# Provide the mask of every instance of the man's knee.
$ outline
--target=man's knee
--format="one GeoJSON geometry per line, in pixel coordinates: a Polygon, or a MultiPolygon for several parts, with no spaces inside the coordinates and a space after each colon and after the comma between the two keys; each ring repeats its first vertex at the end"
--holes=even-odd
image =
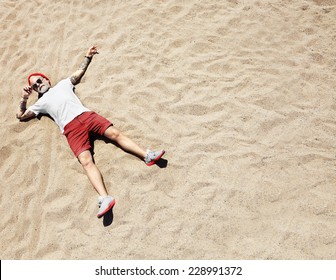
{"type": "Polygon", "coordinates": [[[119,130],[111,126],[111,127],[108,128],[105,133],[105,136],[112,140],[116,140],[121,134],[119,130]]]}
{"type": "Polygon", "coordinates": [[[89,167],[92,164],[94,164],[92,156],[90,152],[88,151],[86,151],[82,153],[78,156],[78,159],[82,166],[85,168],[89,167]]]}

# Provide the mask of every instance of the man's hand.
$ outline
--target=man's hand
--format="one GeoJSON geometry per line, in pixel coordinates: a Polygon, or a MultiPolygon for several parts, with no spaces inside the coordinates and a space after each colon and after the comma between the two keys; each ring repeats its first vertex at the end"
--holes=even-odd
{"type": "Polygon", "coordinates": [[[32,92],[32,88],[33,87],[27,86],[23,88],[23,92],[21,96],[22,96],[23,99],[28,99],[32,92]]]}
{"type": "Polygon", "coordinates": [[[95,46],[91,46],[88,51],[87,50],[86,56],[91,57],[92,57],[96,54],[98,54],[97,47],[95,46]]]}

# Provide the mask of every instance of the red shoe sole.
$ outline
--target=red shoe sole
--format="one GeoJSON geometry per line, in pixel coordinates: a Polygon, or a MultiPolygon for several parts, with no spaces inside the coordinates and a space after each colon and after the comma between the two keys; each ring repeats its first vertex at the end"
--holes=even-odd
{"type": "Polygon", "coordinates": [[[161,154],[153,160],[145,165],[150,166],[151,166],[155,164],[165,153],[164,149],[161,154]]]}
{"type": "Polygon", "coordinates": [[[116,202],[115,200],[116,199],[112,200],[104,212],[103,212],[98,215],[97,213],[97,217],[100,218],[106,214],[109,210],[113,208],[116,202]]]}

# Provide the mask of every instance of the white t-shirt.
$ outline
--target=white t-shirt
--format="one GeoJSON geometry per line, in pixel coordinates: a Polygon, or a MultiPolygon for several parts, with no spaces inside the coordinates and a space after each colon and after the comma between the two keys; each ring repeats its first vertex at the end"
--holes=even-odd
{"type": "Polygon", "coordinates": [[[88,108],[84,107],[74,92],[74,86],[71,82],[70,78],[62,80],[53,87],[48,90],[34,105],[30,106],[27,110],[31,111],[37,115],[41,113],[48,114],[52,117],[59,127],[62,133],[64,132],[64,127],[76,117],[84,112],[90,111],[88,108]]]}

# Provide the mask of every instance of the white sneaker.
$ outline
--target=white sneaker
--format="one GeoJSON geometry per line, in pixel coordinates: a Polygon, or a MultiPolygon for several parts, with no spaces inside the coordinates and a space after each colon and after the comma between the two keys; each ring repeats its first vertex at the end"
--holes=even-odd
{"type": "Polygon", "coordinates": [[[106,196],[101,202],[97,216],[99,218],[100,218],[104,215],[111,209],[112,209],[115,204],[115,200],[114,198],[110,196],[106,196]]]}
{"type": "Polygon", "coordinates": [[[165,153],[165,151],[164,150],[158,151],[154,151],[148,150],[146,151],[146,155],[144,159],[144,160],[147,166],[151,166],[157,162],[165,153]]]}

